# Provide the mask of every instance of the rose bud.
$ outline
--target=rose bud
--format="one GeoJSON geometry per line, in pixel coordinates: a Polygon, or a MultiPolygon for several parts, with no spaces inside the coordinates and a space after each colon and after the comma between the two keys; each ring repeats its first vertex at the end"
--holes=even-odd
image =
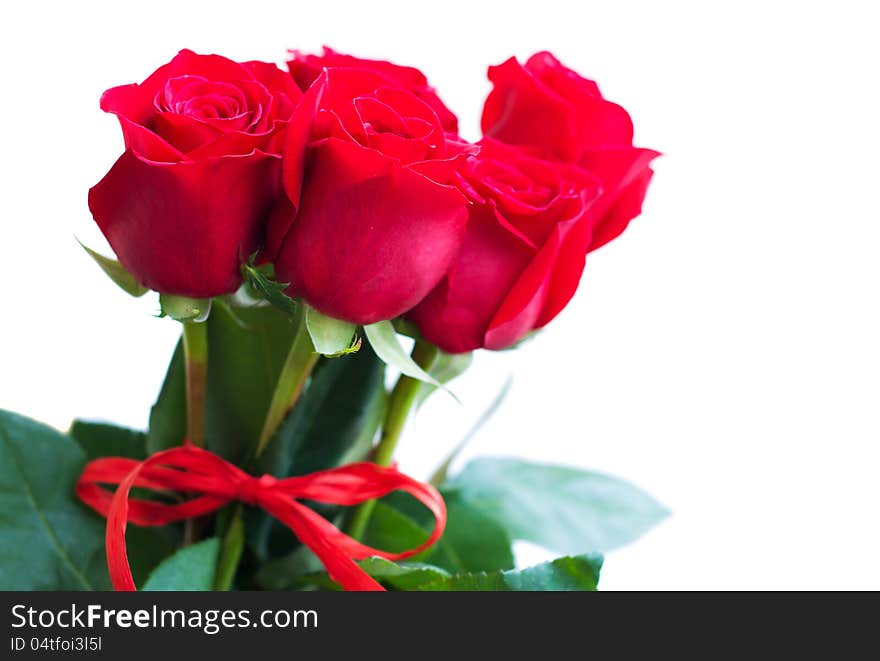
{"type": "Polygon", "coordinates": [[[633,124],[626,109],[603,98],[596,83],[565,67],[551,53],[543,52],[532,56],[523,67],[513,58],[489,69],[489,77],[495,86],[485,101],[482,118],[482,128],[485,135],[507,143],[534,148],[547,158],[580,165],[598,177],[602,183],[602,195],[590,211],[595,218],[590,249],[598,248],[620,234],[632,218],[638,215],[652,174],[649,164],[659,153],[652,150],[633,147],[633,124]]]}
{"type": "Polygon", "coordinates": [[[288,294],[304,297],[309,304],[329,316],[364,325],[394,318],[416,305],[444,276],[461,242],[467,217],[465,196],[452,183],[474,148],[445,133],[435,112],[426,102],[376,72],[358,69],[327,68],[309,89],[290,121],[284,155],[284,182],[287,198],[277,208],[270,221],[266,254],[276,254],[275,265],[277,280],[290,284],[288,294]]]}
{"type": "Polygon", "coordinates": [[[465,238],[448,274],[434,290],[407,316],[416,323],[426,339],[448,352],[457,353],[481,348],[502,349],[510,346],[534,329],[544,326],[558,314],[574,294],[584,267],[585,257],[592,238],[592,216],[590,212],[600,193],[599,183],[589,172],[577,166],[537,158],[518,148],[486,138],[480,143],[481,151],[463,174],[463,187],[473,201],[465,238]]]}
{"type": "Polygon", "coordinates": [[[241,283],[240,264],[262,242],[267,216],[280,193],[282,130],[302,94],[287,74],[271,64],[256,62],[238,63],[216,55],[198,55],[185,49],[141,83],[111,88],[101,97],[101,109],[118,115],[127,149],[103,180],[89,191],[89,206],[96,221],[124,267],[143,285],[164,293],[200,298],[234,292],[241,283]]]}

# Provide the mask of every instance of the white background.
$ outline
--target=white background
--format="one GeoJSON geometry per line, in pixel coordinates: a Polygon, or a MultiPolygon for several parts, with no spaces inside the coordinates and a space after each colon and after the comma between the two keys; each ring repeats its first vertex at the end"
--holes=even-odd
{"type": "Polygon", "coordinates": [[[99,94],[108,86],[141,80],[183,47],[245,59],[282,60],[287,47],[315,50],[323,43],[364,56],[384,57],[421,67],[461,118],[464,135],[476,139],[487,65],[545,48],[600,84],[606,95],[631,110],[639,144],[665,152],[642,215],[621,238],[590,257],[582,287],[572,304],[544,334],[518,352],[482,356],[455,388],[465,406],[435,396],[404,441],[402,468],[425,476],[513,372],[515,384],[503,408],[469,449],[468,454],[505,453],[599,469],[635,481],[672,509],[674,516],[637,543],[607,557],[604,588],[880,588],[880,449],[880,340],[877,182],[880,148],[876,24],[868,3],[497,2],[153,2],[5,2],[0,17],[0,135],[0,276],[2,280],[0,404],[64,428],[73,416],[99,417],[143,427],[178,332],[174,322],[152,318],[156,301],[133,301],[117,290],[76,246],[74,235],[103,250],[106,246],[87,212],[86,195],[122,150],[117,123],[98,109],[99,94]]]}

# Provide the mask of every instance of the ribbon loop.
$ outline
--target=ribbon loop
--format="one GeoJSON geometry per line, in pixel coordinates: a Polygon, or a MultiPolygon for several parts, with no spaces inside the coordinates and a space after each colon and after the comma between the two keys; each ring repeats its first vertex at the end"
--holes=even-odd
{"type": "Polygon", "coordinates": [[[106,547],[110,576],[115,590],[135,590],[125,546],[125,529],[128,522],[146,526],[161,525],[210,513],[235,500],[264,509],[288,527],[323,563],[331,578],[347,590],[383,590],[381,586],[354,562],[374,555],[393,560],[410,557],[428,548],[440,538],[445,527],[446,511],[442,497],[433,486],[421,483],[391,468],[363,462],[290,478],[279,479],[267,474],[260,477],[250,475],[213,453],[187,443],[182,447],[161,451],[142,461],[114,457],[97,459],[87,464],[76,486],[77,495],[88,505],[107,518],[106,547]],[[383,496],[396,490],[406,491],[428,508],[436,519],[431,536],[417,547],[397,554],[361,544],[299,501],[303,499],[338,505],[354,505],[383,496]],[[130,497],[133,486],[161,492],[184,492],[194,497],[183,502],[172,504],[130,497]],[[114,493],[100,486],[118,484],[114,493]]]}

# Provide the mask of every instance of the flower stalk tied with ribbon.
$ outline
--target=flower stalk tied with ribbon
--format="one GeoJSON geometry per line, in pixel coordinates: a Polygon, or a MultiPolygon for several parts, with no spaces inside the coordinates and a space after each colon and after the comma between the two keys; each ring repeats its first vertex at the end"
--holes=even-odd
{"type": "Polygon", "coordinates": [[[446,511],[443,499],[434,487],[419,482],[391,468],[364,462],[280,480],[268,475],[252,476],[214,454],[187,443],[182,447],[160,452],[143,461],[114,457],[97,459],[87,465],[77,485],[77,493],[82,500],[107,518],[106,549],[111,580],[115,590],[130,591],[136,590],[127,558],[125,531],[128,522],[143,526],[159,526],[208,514],[233,501],[240,501],[267,511],[289,528],[323,563],[330,577],[346,590],[383,590],[382,586],[359,567],[355,561],[374,556],[396,561],[409,558],[427,549],[439,539],[445,527],[446,511]],[[429,538],[414,549],[393,553],[361,544],[299,501],[303,499],[337,505],[350,506],[385,496],[395,490],[407,492],[428,508],[436,521],[429,538]],[[196,495],[182,503],[168,504],[129,496],[134,487],[174,493],[185,492],[196,495]],[[101,484],[118,484],[114,494],[101,484]]]}
{"type": "MultiPolygon", "coordinates": [[[[187,438],[181,447],[159,452],[142,461],[116,457],[99,458],[87,464],[75,488],[81,500],[107,518],[106,549],[110,577],[115,590],[135,591],[126,549],[125,532],[128,522],[143,526],[160,526],[184,520],[190,533],[192,522],[236,501],[265,510],[291,530],[323,563],[331,579],[347,590],[385,590],[382,586],[359,567],[355,562],[372,556],[401,561],[428,549],[441,537],[447,520],[444,500],[435,487],[421,483],[386,465],[362,462],[300,476],[278,479],[270,475],[254,476],[213,453],[197,446],[187,438]],[[398,489],[408,493],[428,508],[436,521],[430,536],[417,547],[401,552],[389,552],[362,544],[298,501],[302,499],[342,506],[366,505],[398,489]],[[168,504],[129,496],[135,486],[160,492],[186,494],[183,503],[168,504]],[[109,492],[103,485],[117,484],[116,492],[109,492]]],[[[259,456],[288,412],[296,405],[318,357],[306,328],[305,311],[301,303],[296,313],[293,340],[283,364],[254,453],[259,456]]],[[[205,411],[205,375],[207,371],[206,333],[203,324],[190,321],[183,324],[183,340],[185,349],[187,428],[202,430],[205,411]],[[188,349],[194,336],[201,339],[197,370],[193,369],[193,352],[188,349]],[[195,370],[201,378],[191,378],[195,370]]],[[[224,548],[220,563],[219,588],[229,589],[243,549],[240,541],[224,548]]],[[[232,510],[233,523],[226,529],[227,536],[242,521],[241,507],[232,510]]],[[[408,404],[400,413],[405,418],[409,411],[408,404]]]]}

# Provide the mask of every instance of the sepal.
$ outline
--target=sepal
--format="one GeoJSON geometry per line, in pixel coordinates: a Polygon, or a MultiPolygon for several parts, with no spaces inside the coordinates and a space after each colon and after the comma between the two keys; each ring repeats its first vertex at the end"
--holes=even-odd
{"type": "Polygon", "coordinates": [[[274,268],[271,264],[255,265],[256,254],[253,254],[249,261],[241,266],[241,271],[246,287],[250,288],[250,293],[255,297],[266,301],[275,307],[291,315],[297,312],[298,305],[296,300],[288,296],[285,292],[290,283],[277,282],[274,278],[274,268]]]}
{"type": "Polygon", "coordinates": [[[325,315],[311,306],[305,305],[305,319],[306,327],[316,352],[328,357],[337,357],[356,352],[361,348],[362,339],[356,336],[356,324],[325,315]]]}
{"type": "Polygon", "coordinates": [[[399,341],[394,326],[391,321],[382,321],[363,326],[366,337],[376,354],[388,365],[398,370],[403,374],[412,378],[439,388],[445,388],[442,384],[416,363],[408,353],[404,350],[399,341]]]}
{"type": "Polygon", "coordinates": [[[159,316],[163,317],[167,316],[181,322],[189,322],[200,323],[206,321],[209,317],[212,305],[212,299],[198,299],[167,294],[160,293],[159,299],[161,312],[159,316]]]}
{"type": "Polygon", "coordinates": [[[150,290],[140,283],[122,266],[120,262],[114,259],[103,255],[93,250],[78,240],[80,245],[95,262],[112,281],[125,292],[134,297],[141,297],[150,290]]]}

